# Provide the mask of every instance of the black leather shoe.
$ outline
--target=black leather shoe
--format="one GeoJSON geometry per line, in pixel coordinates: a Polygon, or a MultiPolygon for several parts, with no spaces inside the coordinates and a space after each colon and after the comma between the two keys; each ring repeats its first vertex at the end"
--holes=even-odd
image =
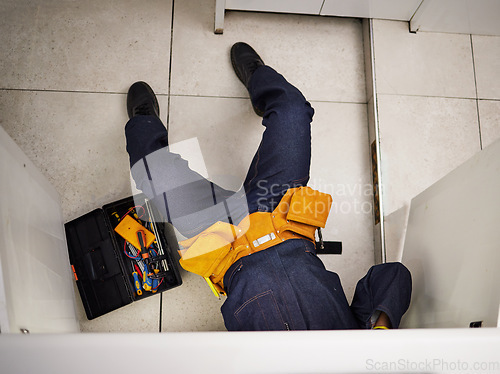
{"type": "Polygon", "coordinates": [[[236,74],[240,80],[245,86],[248,90],[248,84],[252,75],[257,68],[265,64],[263,61],[253,48],[249,45],[242,42],[238,42],[233,45],[231,49],[231,62],[236,74]]]}
{"type": "MultiPolygon", "coordinates": [[[[232,46],[230,54],[233,68],[237,76],[247,89],[248,91],[250,78],[258,67],[265,65],[262,59],[251,46],[243,42],[238,42],[232,46]]],[[[253,105],[254,110],[256,114],[262,117],[263,116],[263,112],[253,105]]]]}
{"type": "Polygon", "coordinates": [[[151,87],[145,82],[140,81],[133,84],[129,89],[127,96],[127,110],[129,119],[138,115],[151,115],[159,117],[159,107],[157,99],[155,94],[151,87]]]}

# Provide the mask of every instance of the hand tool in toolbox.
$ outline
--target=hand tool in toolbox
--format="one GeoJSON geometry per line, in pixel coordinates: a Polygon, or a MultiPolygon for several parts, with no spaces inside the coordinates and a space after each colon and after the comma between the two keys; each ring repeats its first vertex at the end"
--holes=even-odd
{"type": "Polygon", "coordinates": [[[129,249],[131,253],[136,260],[135,266],[137,267],[136,271],[141,273],[141,278],[143,282],[143,289],[147,291],[151,291],[154,293],[156,292],[159,285],[158,280],[149,278],[150,273],[139,255],[139,253],[135,247],[129,243],[127,243],[129,249]]]}
{"type": "Polygon", "coordinates": [[[134,284],[137,295],[141,296],[142,294],[141,284],[139,278],[138,274],[134,266],[134,264],[132,264],[132,275],[134,279],[134,284]]]}
{"type": "Polygon", "coordinates": [[[154,273],[151,269],[151,262],[149,254],[149,250],[145,247],[146,237],[144,231],[138,229],[137,234],[138,241],[140,246],[140,249],[142,260],[145,266],[145,272],[143,272],[143,288],[147,291],[151,291],[153,287],[152,282],[151,275],[154,273]]]}
{"type": "MultiPolygon", "coordinates": [[[[126,244],[141,270],[142,274],[142,288],[146,291],[151,291],[152,293],[156,293],[168,270],[168,266],[165,255],[158,257],[158,253],[164,253],[161,241],[156,240],[158,233],[153,221],[149,224],[153,231],[154,239],[152,244],[148,249],[147,244],[147,235],[148,229],[139,224],[139,226],[129,221],[126,226],[124,224],[123,226],[119,231],[123,233],[122,237],[129,234],[131,229],[139,228],[136,233],[139,250],[130,242],[126,242],[126,244]],[[163,272],[160,271],[160,264],[167,267],[167,269],[163,268],[163,272]],[[155,245],[156,243],[156,248],[158,252],[155,251],[155,245]],[[126,231],[123,227],[128,227],[126,231]]],[[[151,214],[150,206],[147,213],[151,214]]],[[[127,257],[131,258],[126,252],[127,257]]]]}
{"type": "MultiPolygon", "coordinates": [[[[139,207],[146,211],[149,219],[149,225],[153,232],[150,231],[129,215],[132,209],[127,212],[125,216],[118,220],[119,224],[115,227],[115,231],[130,244],[129,249],[135,258],[138,254],[132,250],[132,246],[139,250],[148,270],[148,276],[154,279],[161,279],[166,276],[170,269],[168,265],[167,258],[161,240],[158,240],[159,236],[158,230],[154,221],[151,207],[149,201],[145,200],[146,210],[141,206],[139,207]],[[154,243],[158,251],[153,258],[150,257],[148,248],[154,243]],[[152,271],[150,264],[155,262],[161,262],[163,271],[157,266],[158,271],[156,272],[152,271]]],[[[137,215],[134,211],[134,216],[137,217],[137,215]]]]}
{"type": "Polygon", "coordinates": [[[150,276],[155,273],[150,268],[151,261],[148,247],[157,241],[156,236],[144,227],[141,223],[133,207],[120,219],[117,213],[113,215],[117,220],[118,224],[114,229],[125,241],[125,255],[132,260],[136,260],[137,264],[132,264],[132,275],[134,279],[134,285],[137,295],[142,295],[138,273],[133,265],[139,266],[142,274],[142,290],[156,292],[158,281],[154,283],[150,276]],[[127,245],[133,256],[132,258],[126,251],[127,245]],[[136,219],[128,215],[132,213],[136,219]],[[135,230],[135,236],[130,234],[135,230]]]}
{"type": "MultiPolygon", "coordinates": [[[[148,199],[146,199],[145,202],[146,208],[148,215],[150,218],[150,223],[154,234],[157,238],[159,237],[157,231],[156,224],[157,223],[153,222],[152,217],[153,217],[151,207],[148,199]]],[[[168,264],[165,258],[165,254],[161,241],[157,240],[156,242],[158,246],[158,254],[160,257],[163,256],[162,264],[165,271],[166,272],[170,271],[169,270],[168,264]]]]}
{"type": "Polygon", "coordinates": [[[137,221],[129,215],[127,213],[120,221],[118,225],[114,229],[121,237],[134,246],[138,249],[141,249],[137,234],[138,231],[142,231],[144,235],[144,244],[147,248],[153,243],[156,238],[154,234],[148,230],[137,221]]]}

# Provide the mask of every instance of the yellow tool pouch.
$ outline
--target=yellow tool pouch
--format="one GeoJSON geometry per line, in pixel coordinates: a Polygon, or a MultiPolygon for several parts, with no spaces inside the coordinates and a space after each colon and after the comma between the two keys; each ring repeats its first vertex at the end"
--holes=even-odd
{"type": "Polygon", "coordinates": [[[287,214],[287,219],[293,221],[305,224],[311,226],[324,228],[328,217],[332,202],[332,199],[330,195],[312,189],[308,187],[300,188],[292,194],[289,210],[287,214]]]}
{"type": "Polygon", "coordinates": [[[324,228],[328,217],[332,202],[331,196],[308,187],[299,187],[288,190],[272,213],[259,212],[253,213],[243,219],[241,223],[237,226],[222,222],[218,222],[196,236],[179,243],[183,249],[179,251],[181,256],[180,264],[185,270],[195,273],[204,277],[216,295],[225,294],[223,282],[224,275],[231,265],[240,258],[268,248],[289,239],[302,238],[315,242],[315,232],[318,227],[324,228]]]}

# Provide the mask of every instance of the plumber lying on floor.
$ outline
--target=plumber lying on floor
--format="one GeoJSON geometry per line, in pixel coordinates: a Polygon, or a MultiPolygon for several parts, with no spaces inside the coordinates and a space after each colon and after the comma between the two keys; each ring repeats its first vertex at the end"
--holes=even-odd
{"type": "Polygon", "coordinates": [[[238,191],[225,190],[190,169],[186,160],[168,150],[168,134],[159,117],[159,106],[153,90],[145,82],[136,82],[129,89],[127,100],[129,120],[125,130],[132,175],[136,185],[187,240],[180,241],[181,267],[205,278],[214,291],[228,296],[221,309],[227,330],[277,330],[398,328],[402,316],[408,308],[411,295],[411,275],[402,263],[389,263],[373,266],[358,283],[350,307],[347,301],[338,274],[326,270],[315,249],[315,230],[325,225],[332,202],[331,196],[307,187],[311,155],[310,125],[315,111],[299,91],[274,70],[265,64],[260,57],[247,43],[236,43],[231,47],[230,58],[237,76],[248,90],[254,110],[261,118],[265,130],[259,147],[253,159],[242,188],[238,191]]]}

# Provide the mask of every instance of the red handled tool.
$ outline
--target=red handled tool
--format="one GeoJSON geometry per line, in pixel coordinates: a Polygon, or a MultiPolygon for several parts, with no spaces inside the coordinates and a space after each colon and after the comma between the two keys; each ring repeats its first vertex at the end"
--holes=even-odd
{"type": "Polygon", "coordinates": [[[150,261],[149,252],[145,245],[146,241],[146,237],[144,231],[138,229],[137,234],[138,239],[141,249],[141,254],[143,261],[145,265],[145,270],[143,273],[143,286],[144,290],[148,291],[152,291],[152,280],[149,276],[153,273],[150,269],[150,261]]]}

